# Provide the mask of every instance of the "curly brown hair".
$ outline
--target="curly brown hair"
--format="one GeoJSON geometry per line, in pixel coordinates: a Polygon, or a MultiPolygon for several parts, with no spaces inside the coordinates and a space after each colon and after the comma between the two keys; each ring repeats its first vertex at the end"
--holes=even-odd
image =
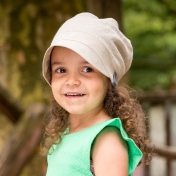
{"type": "MultiPolygon", "coordinates": [[[[127,90],[127,88],[123,87],[118,87],[114,88],[110,83],[104,102],[104,106],[106,109],[109,116],[113,118],[118,117],[121,119],[123,126],[129,137],[133,139],[136,144],[142,152],[145,158],[145,164],[149,164],[153,154],[153,149],[148,138],[146,127],[146,118],[142,109],[142,108],[137,99],[137,95],[134,90],[132,91],[127,90]]],[[[69,116],[68,112],[58,105],[54,98],[53,99],[51,105],[51,115],[46,117],[46,123],[43,141],[41,143],[41,154],[46,155],[53,144],[58,144],[61,142],[61,138],[65,131],[68,126],[69,128],[69,116]]]]}

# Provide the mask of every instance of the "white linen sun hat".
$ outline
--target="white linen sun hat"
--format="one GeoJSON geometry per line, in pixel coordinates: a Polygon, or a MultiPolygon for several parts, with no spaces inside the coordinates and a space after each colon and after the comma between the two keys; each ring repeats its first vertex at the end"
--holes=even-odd
{"type": "Polygon", "coordinates": [[[55,35],[49,48],[46,50],[43,61],[43,75],[50,86],[51,80],[51,74],[49,69],[50,67],[50,58],[52,50],[54,46],[60,46],[68,48],[76,52],[103,74],[108,77],[109,77],[113,85],[116,86],[118,81],[120,80],[123,75],[127,72],[131,65],[133,56],[133,49],[130,40],[126,38],[118,28],[118,24],[115,19],[110,18],[100,19],[96,16],[88,12],[84,12],[79,14],[68,20],[61,26],[55,35]]]}

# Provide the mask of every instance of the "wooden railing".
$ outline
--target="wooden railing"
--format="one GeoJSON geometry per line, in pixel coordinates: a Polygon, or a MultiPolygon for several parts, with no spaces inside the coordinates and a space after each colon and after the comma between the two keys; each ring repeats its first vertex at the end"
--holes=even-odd
{"type": "MultiPolygon", "coordinates": [[[[165,112],[165,123],[166,137],[165,142],[166,140],[166,145],[158,145],[154,142],[156,141],[151,141],[154,143],[156,154],[160,157],[164,157],[166,160],[166,170],[167,176],[173,176],[173,171],[172,164],[173,160],[176,160],[176,146],[172,146],[171,139],[173,138],[171,135],[171,118],[176,118],[176,117],[172,117],[171,112],[171,107],[174,105],[176,105],[176,92],[154,92],[150,93],[147,93],[139,94],[139,99],[140,101],[148,111],[153,107],[159,105],[161,105],[163,108],[165,112]]],[[[150,175],[150,166],[148,167],[146,167],[144,175],[147,176],[152,176],[154,175],[150,175]]]]}

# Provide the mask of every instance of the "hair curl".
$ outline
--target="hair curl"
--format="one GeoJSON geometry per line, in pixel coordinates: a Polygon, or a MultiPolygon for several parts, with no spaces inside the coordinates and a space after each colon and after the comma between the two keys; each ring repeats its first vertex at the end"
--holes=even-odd
{"type": "MultiPolygon", "coordinates": [[[[109,116],[113,118],[118,117],[121,119],[123,126],[129,137],[133,139],[136,144],[142,152],[145,158],[145,164],[149,164],[153,154],[153,149],[149,140],[146,128],[146,118],[143,111],[141,106],[138,101],[135,91],[128,91],[125,87],[121,87],[113,88],[110,83],[104,102],[104,106],[106,109],[109,116]]],[[[53,144],[58,144],[61,142],[61,138],[69,124],[69,116],[68,112],[58,105],[54,98],[53,99],[51,105],[51,115],[46,117],[45,126],[45,130],[43,140],[41,143],[41,154],[45,155],[48,154],[49,150],[53,144]]]]}

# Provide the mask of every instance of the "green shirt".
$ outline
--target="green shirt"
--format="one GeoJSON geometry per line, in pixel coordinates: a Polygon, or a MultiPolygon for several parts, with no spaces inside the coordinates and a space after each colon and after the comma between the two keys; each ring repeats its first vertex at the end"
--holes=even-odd
{"type": "Polygon", "coordinates": [[[109,126],[117,128],[120,132],[123,139],[127,142],[128,148],[129,163],[128,164],[128,175],[130,176],[138,164],[142,157],[142,153],[138,147],[136,145],[132,139],[128,138],[128,137],[125,131],[122,126],[121,120],[118,118],[114,118],[100,123],[90,127],[84,130],[70,134],[65,134],[62,138],[62,142],[58,145],[53,145],[51,149],[50,150],[54,149],[52,153],[53,154],[48,154],[47,161],[48,159],[48,167],[46,176],[93,176],[93,175],[90,170],[90,161],[91,147],[95,138],[105,127],[109,126]]]}

